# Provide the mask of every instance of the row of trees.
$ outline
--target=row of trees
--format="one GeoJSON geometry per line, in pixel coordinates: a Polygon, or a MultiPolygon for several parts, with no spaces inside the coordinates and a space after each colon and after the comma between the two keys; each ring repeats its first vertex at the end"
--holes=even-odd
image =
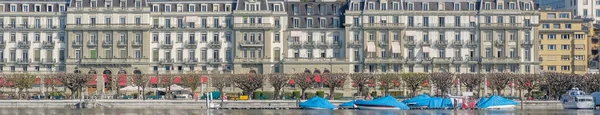
{"type": "MultiPolygon", "coordinates": [[[[400,74],[394,73],[381,74],[359,73],[350,74],[336,73],[330,73],[326,72],[321,74],[306,73],[288,74],[274,73],[276,74],[259,74],[255,73],[237,74],[182,74],[178,75],[166,74],[141,74],[127,75],[128,84],[140,87],[138,92],[143,92],[149,86],[151,77],[156,77],[161,81],[157,85],[165,88],[168,96],[170,95],[170,86],[175,84],[175,78],[180,78],[181,82],[179,84],[194,91],[204,82],[201,80],[203,76],[210,76],[209,82],[213,87],[221,92],[227,87],[235,87],[240,89],[250,96],[253,96],[253,92],[263,87],[267,83],[273,87],[274,91],[274,98],[280,98],[281,90],[290,84],[290,80],[294,80],[294,84],[301,89],[302,97],[304,99],[306,90],[313,88],[319,83],[329,89],[329,98],[333,99],[336,88],[343,88],[349,79],[353,85],[358,88],[358,94],[363,94],[368,86],[375,86],[382,90],[384,94],[389,94],[389,90],[398,88],[402,86],[411,91],[411,96],[416,96],[419,90],[427,87],[434,88],[443,94],[447,94],[450,90],[457,85],[471,92],[476,92],[483,87],[488,87],[496,94],[502,95],[502,91],[511,85],[520,90],[524,90],[529,94],[543,86],[550,92],[547,95],[557,99],[561,94],[574,87],[578,87],[588,92],[600,91],[600,74],[592,74],[582,75],[559,73],[529,74],[495,73],[478,74],[468,73],[455,74],[449,73],[404,73],[400,74]]],[[[72,95],[81,90],[93,79],[92,75],[86,74],[76,74],[60,73],[56,74],[46,75],[45,79],[51,81],[57,81],[56,84],[45,84],[48,86],[53,87],[58,83],[70,90],[72,95]]],[[[29,74],[8,74],[0,76],[6,80],[2,82],[2,86],[10,87],[16,89],[18,93],[31,88],[36,84],[36,76],[29,74]]],[[[111,87],[116,90],[118,95],[118,87],[114,81],[111,87]]]]}

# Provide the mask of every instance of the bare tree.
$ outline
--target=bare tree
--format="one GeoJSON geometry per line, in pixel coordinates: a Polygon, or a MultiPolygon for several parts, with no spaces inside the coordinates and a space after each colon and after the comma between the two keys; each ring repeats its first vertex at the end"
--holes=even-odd
{"type": "Polygon", "coordinates": [[[223,89],[228,86],[233,82],[230,81],[231,75],[229,74],[212,74],[211,73],[210,82],[212,85],[212,87],[214,87],[220,92],[220,96],[223,97],[223,89]]]}
{"type": "Polygon", "coordinates": [[[429,79],[429,75],[425,73],[403,73],[402,75],[401,73],[402,79],[406,85],[411,91],[412,96],[416,96],[417,94],[417,90],[422,86],[425,81],[429,79]]]}
{"type": "Polygon", "coordinates": [[[185,74],[181,76],[182,78],[182,85],[186,87],[190,88],[191,92],[193,92],[197,90],[200,85],[201,87],[202,83],[202,78],[203,74],[191,73],[193,74],[185,74]]]}
{"type": "Polygon", "coordinates": [[[538,87],[540,83],[541,77],[539,74],[519,74],[516,79],[517,82],[520,90],[526,90],[527,92],[528,97],[531,97],[532,95],[532,90],[538,87]]]}
{"type": "Polygon", "coordinates": [[[369,73],[355,73],[350,75],[351,77],[352,82],[356,84],[358,87],[358,95],[363,96],[363,93],[365,89],[365,85],[366,85],[372,82],[375,82],[376,78],[377,77],[373,74],[369,73]]]}
{"type": "Polygon", "coordinates": [[[274,73],[269,75],[268,78],[270,84],[274,89],[274,99],[280,99],[280,93],[281,89],[285,87],[287,85],[290,78],[288,75],[281,73],[274,73]]]}
{"type": "Polygon", "coordinates": [[[572,88],[577,87],[579,82],[583,80],[583,77],[580,76],[575,74],[560,73],[554,72],[546,72],[543,77],[547,86],[550,91],[549,96],[554,97],[554,99],[560,99],[561,94],[572,88]]]}
{"type": "Polygon", "coordinates": [[[293,78],[292,78],[295,82],[301,89],[301,94],[302,92],[301,99],[305,99],[305,93],[306,89],[311,88],[315,85],[316,82],[313,79],[314,75],[310,73],[297,73],[299,74],[294,74],[293,78]]]}
{"type": "Polygon", "coordinates": [[[476,87],[481,85],[482,82],[484,82],[483,75],[483,74],[464,73],[463,73],[457,75],[461,83],[471,92],[473,92],[476,87]]]}
{"type": "Polygon", "coordinates": [[[449,90],[453,85],[453,74],[448,72],[437,72],[429,74],[430,76],[431,81],[435,86],[436,87],[440,90],[442,95],[447,94],[449,90]]]}
{"type": "Polygon", "coordinates": [[[329,99],[332,100],[334,99],[335,89],[336,87],[343,88],[345,82],[347,78],[347,74],[337,73],[327,73],[329,72],[321,74],[323,85],[327,86],[328,87],[330,91],[329,92],[329,99]]]}
{"type": "MultiPolygon", "coordinates": [[[[8,75],[7,81],[10,82],[11,82],[15,85],[12,86],[17,89],[16,95],[18,95],[19,97],[20,100],[22,96],[20,96],[22,94],[19,94],[24,92],[22,91],[31,88],[32,88],[35,83],[36,78],[34,75],[28,74],[10,74],[12,75],[8,75]]],[[[24,93],[29,93],[27,92],[26,92],[24,93]]]]}
{"type": "Polygon", "coordinates": [[[600,74],[596,73],[592,73],[594,74],[586,74],[585,78],[584,79],[584,83],[583,83],[581,88],[587,92],[596,92],[600,91],[600,74]]]}
{"type": "Polygon", "coordinates": [[[491,73],[487,74],[487,80],[488,80],[490,84],[487,86],[496,92],[493,92],[498,95],[502,95],[502,90],[504,90],[509,82],[512,80],[513,76],[513,74],[505,73],[491,73]]]}
{"type": "Polygon", "coordinates": [[[46,75],[44,78],[44,84],[47,91],[51,91],[54,92],[55,90],[55,88],[58,84],[56,78],[57,77],[53,74],[48,74],[50,75],[46,75]],[[49,87],[52,90],[48,90],[49,87]]]}
{"type": "Polygon", "coordinates": [[[172,93],[171,87],[175,84],[176,75],[172,74],[160,74],[162,75],[158,75],[160,79],[159,78],[160,82],[158,83],[160,87],[164,87],[165,89],[166,96],[168,99],[172,99],[173,98],[172,93]]]}
{"type": "Polygon", "coordinates": [[[247,74],[237,74],[233,76],[231,80],[234,84],[234,86],[235,86],[243,90],[244,91],[246,91],[249,96],[249,99],[252,99],[253,93],[256,90],[263,87],[264,79],[265,81],[265,76],[262,74],[253,73],[249,73],[247,74]]]}
{"type": "MultiPolygon", "coordinates": [[[[55,75],[56,79],[64,84],[64,86],[70,90],[72,95],[76,94],[76,92],[80,91],[91,79],[92,78],[91,76],[93,75],[83,74],[65,73],[60,73],[55,75]]],[[[71,97],[72,98],[74,96],[71,96],[71,97]]],[[[78,95],[74,95],[76,96],[78,95]]]]}
{"type": "Polygon", "coordinates": [[[145,99],[145,95],[142,94],[145,92],[145,88],[146,88],[150,81],[150,75],[133,74],[130,78],[132,82],[135,86],[138,86],[138,94],[140,94],[139,97],[140,95],[142,99],[145,99]]]}
{"type": "Polygon", "coordinates": [[[379,74],[377,78],[380,83],[380,85],[379,85],[384,91],[384,95],[388,95],[389,94],[389,90],[393,88],[399,87],[400,85],[399,83],[401,79],[400,78],[400,74],[394,73],[387,73],[385,74],[379,74]]]}

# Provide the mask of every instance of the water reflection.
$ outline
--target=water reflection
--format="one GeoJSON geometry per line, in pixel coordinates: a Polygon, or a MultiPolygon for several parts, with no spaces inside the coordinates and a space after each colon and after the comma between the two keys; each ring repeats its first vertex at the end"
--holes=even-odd
{"type": "Polygon", "coordinates": [[[600,115],[600,110],[411,110],[407,111],[395,110],[215,110],[193,109],[160,109],[156,108],[138,109],[116,108],[79,109],[57,108],[0,108],[0,115],[129,115],[133,114],[138,115],[165,115],[169,114],[174,115],[600,115]]]}

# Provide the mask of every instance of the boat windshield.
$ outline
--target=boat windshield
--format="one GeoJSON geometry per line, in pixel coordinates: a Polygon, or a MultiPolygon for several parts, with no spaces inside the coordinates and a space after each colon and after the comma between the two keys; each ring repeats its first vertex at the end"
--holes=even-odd
{"type": "Polygon", "coordinates": [[[579,99],[576,101],[581,102],[585,102],[592,101],[592,99],[579,99]]]}

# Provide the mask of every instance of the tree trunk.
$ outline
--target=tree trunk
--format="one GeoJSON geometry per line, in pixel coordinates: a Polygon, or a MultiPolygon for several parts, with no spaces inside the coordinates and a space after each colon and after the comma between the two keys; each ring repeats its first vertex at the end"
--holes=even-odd
{"type": "Polygon", "coordinates": [[[306,88],[301,88],[301,99],[305,99],[305,92],[306,88]]]}
{"type": "MultiPolygon", "coordinates": [[[[224,99],[222,97],[224,97],[223,92],[223,88],[218,88],[219,93],[221,97],[221,99],[224,99]]],[[[207,96],[207,98],[208,98],[208,97],[207,96]]]]}
{"type": "Polygon", "coordinates": [[[359,96],[363,96],[363,89],[364,91],[363,87],[365,86],[359,85],[359,90],[358,88],[359,91],[357,95],[359,96]]]}
{"type": "Polygon", "coordinates": [[[334,95],[335,87],[330,86],[329,89],[330,91],[329,92],[330,94],[328,99],[330,100],[334,100],[334,95]]]}
{"type": "Polygon", "coordinates": [[[249,98],[248,99],[248,100],[252,100],[253,96],[253,91],[249,90],[247,92],[249,98]]]}
{"type": "Polygon", "coordinates": [[[501,90],[503,89],[497,89],[497,93],[496,91],[497,95],[502,95],[502,91],[501,90]]]}
{"type": "Polygon", "coordinates": [[[383,91],[385,97],[386,96],[389,94],[389,88],[384,88],[384,93],[383,91]]]}
{"type": "Polygon", "coordinates": [[[279,100],[279,95],[281,88],[275,88],[274,91],[274,93],[273,97],[274,95],[273,99],[278,100],[279,100]]]}

